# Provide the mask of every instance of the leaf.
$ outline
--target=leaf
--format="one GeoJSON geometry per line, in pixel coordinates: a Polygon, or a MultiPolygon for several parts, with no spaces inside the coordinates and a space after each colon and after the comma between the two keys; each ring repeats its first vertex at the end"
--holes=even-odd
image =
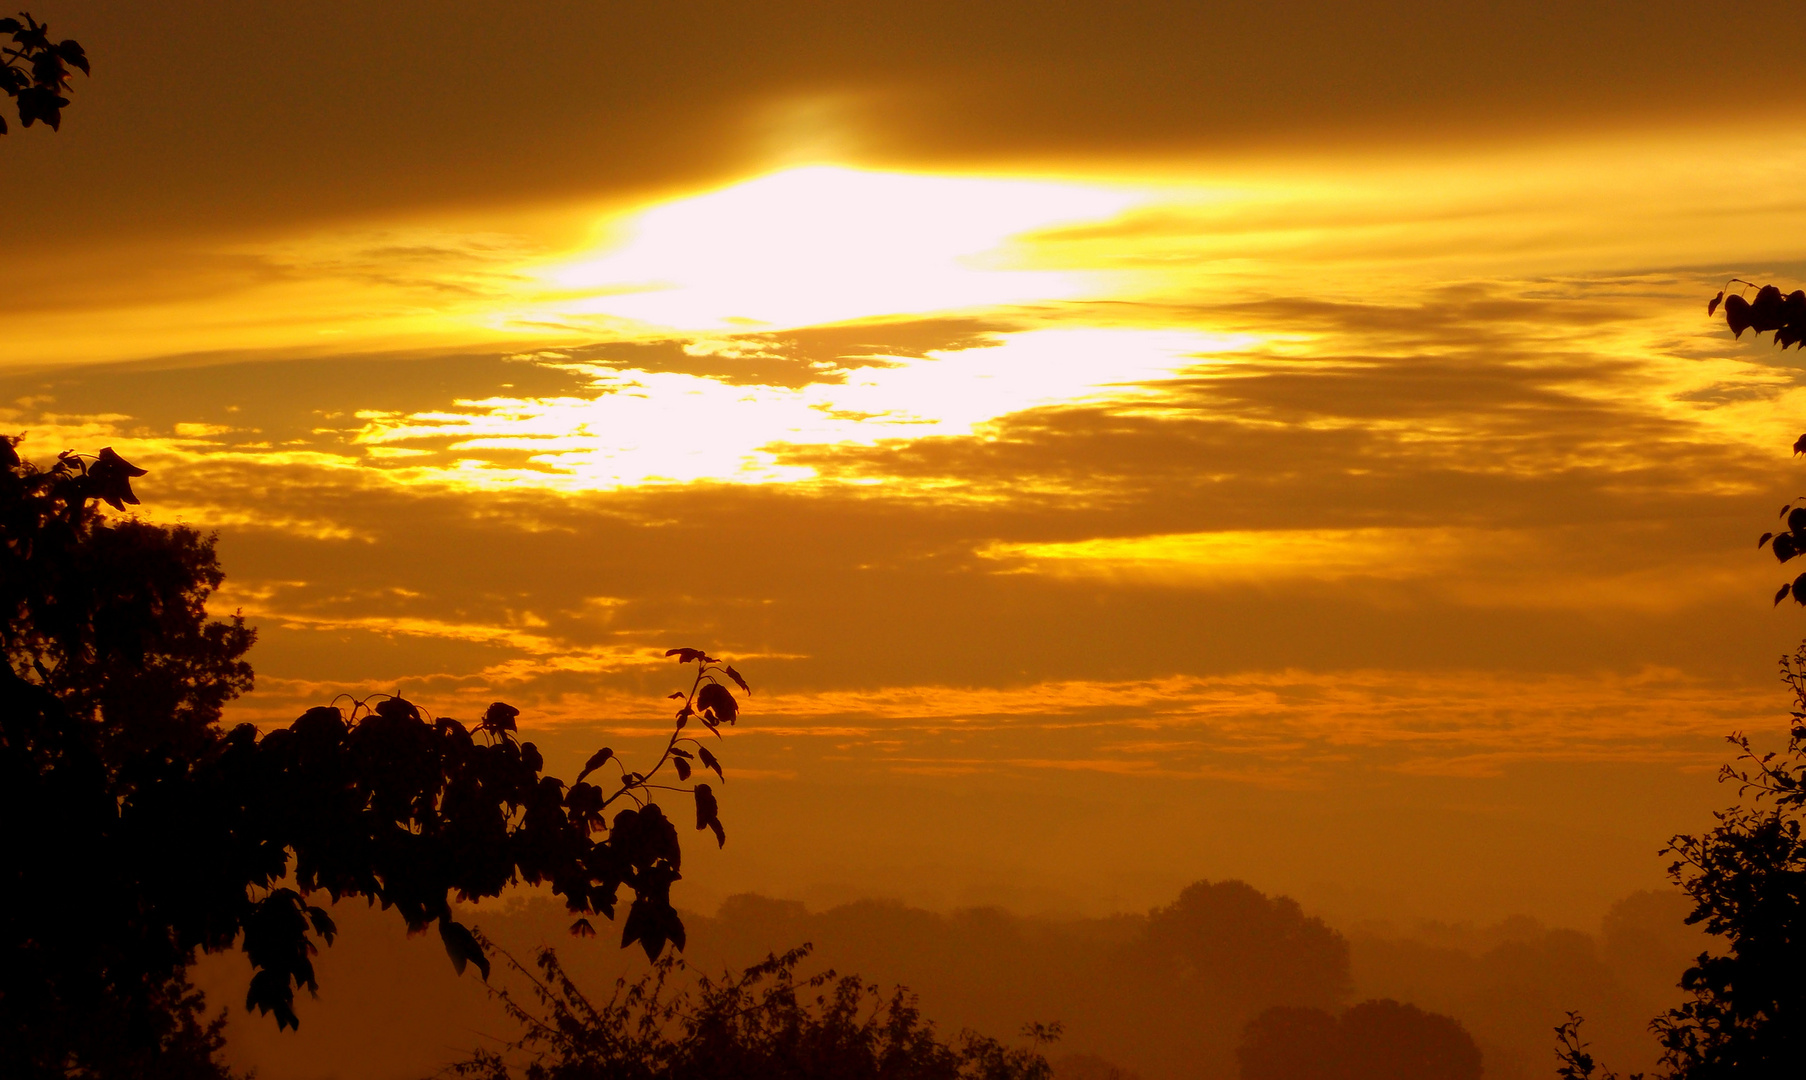
{"type": "Polygon", "coordinates": [[[670,699],[679,700],[684,699],[687,695],[681,691],[676,691],[666,696],[670,699]]]}
{"type": "Polygon", "coordinates": [[[711,788],[705,783],[698,783],[694,789],[697,823],[695,827],[699,830],[706,828],[714,830],[718,840],[718,846],[724,846],[725,834],[718,817],[718,805],[711,788]]]}
{"type": "Polygon", "coordinates": [[[596,933],[594,927],[587,918],[580,918],[571,925],[570,932],[575,936],[586,938],[594,937],[596,933]]]}
{"type": "Polygon", "coordinates": [[[1773,533],[1766,532],[1759,538],[1758,545],[1758,549],[1762,548],[1773,537],[1773,533]]]}
{"type": "Polygon", "coordinates": [[[1779,562],[1785,563],[1795,557],[1800,552],[1793,534],[1782,534],[1775,537],[1771,544],[1771,549],[1779,562]]]}
{"type": "Polygon", "coordinates": [[[1806,453],[1806,434],[1802,434],[1793,445],[1793,453],[1796,455],[1806,453]]]}
{"type": "Polygon", "coordinates": [[[140,501],[133,492],[130,485],[130,478],[146,475],[146,470],[131,465],[113,451],[109,446],[100,451],[95,462],[86,468],[86,474],[91,484],[91,495],[106,502],[117,510],[123,510],[125,504],[137,505],[140,501]]]}
{"type": "Polygon", "coordinates": [[[56,45],[55,51],[62,60],[80,69],[85,74],[91,74],[89,62],[81,45],[77,41],[65,39],[56,45]]]}
{"type": "Polygon", "coordinates": [[[483,723],[483,727],[494,730],[509,731],[517,731],[516,718],[519,714],[519,709],[499,701],[491,704],[485,712],[483,723]]]}
{"type": "Polygon", "coordinates": [[[688,751],[672,745],[668,752],[675,757],[681,759],[689,759],[694,756],[688,751]]]}
{"type": "Polygon", "coordinates": [[[738,704],[727,689],[719,683],[711,682],[702,687],[698,692],[696,700],[698,709],[711,714],[719,722],[734,724],[737,716],[738,704]]]}
{"type": "Polygon", "coordinates": [[[1755,301],[1750,305],[1749,316],[1751,329],[1758,333],[1777,330],[1785,323],[1783,296],[1778,288],[1772,285],[1766,285],[1759,289],[1755,301]]]}
{"type": "Polygon", "coordinates": [[[741,675],[731,666],[726,666],[725,672],[735,684],[750,696],[751,692],[749,686],[741,675]]]}
{"type": "Polygon", "coordinates": [[[679,663],[702,662],[708,659],[703,651],[691,648],[679,648],[666,651],[666,656],[677,656],[679,663]]]}
{"type": "Polygon", "coordinates": [[[586,777],[604,764],[614,756],[611,748],[604,747],[593,754],[586,762],[584,767],[578,776],[576,783],[581,783],[586,777]]]}
{"type": "Polygon", "coordinates": [[[724,781],[724,776],[720,764],[713,754],[705,747],[698,747],[698,755],[703,765],[715,771],[718,777],[724,781]]]}
{"type": "Polygon", "coordinates": [[[692,772],[690,763],[679,757],[680,758],[673,758],[673,763],[677,773],[680,782],[688,780],[692,772]]]}
{"type": "Polygon", "coordinates": [[[1791,585],[1792,591],[1796,601],[1806,607],[1806,574],[1801,574],[1791,585]]]}
{"type": "Polygon", "coordinates": [[[1727,297],[1724,302],[1727,325],[1733,332],[1735,337],[1740,338],[1742,332],[1751,326],[1751,306],[1742,296],[1733,294],[1727,297]]]}
{"type": "Polygon", "coordinates": [[[1790,511],[1786,520],[1789,530],[1795,533],[1806,532],[1806,507],[1798,507],[1790,511]]]}
{"type": "Polygon", "coordinates": [[[440,934],[457,973],[462,976],[468,963],[474,963],[478,968],[484,980],[488,980],[490,973],[490,964],[482,949],[468,929],[446,917],[441,917],[439,921],[440,934]]]}
{"type": "Polygon", "coordinates": [[[336,925],[327,912],[318,906],[308,906],[307,915],[314,931],[320,935],[329,946],[333,943],[336,935],[336,925]]]}
{"type": "Polygon", "coordinates": [[[1709,303],[1707,311],[1709,317],[1714,314],[1718,306],[1724,300],[1724,292],[1721,290],[1709,303]]]}
{"type": "Polygon", "coordinates": [[[1791,588],[1790,584],[1784,584],[1779,590],[1774,597],[1773,606],[1778,606],[1779,603],[1788,596],[1791,588]]]}

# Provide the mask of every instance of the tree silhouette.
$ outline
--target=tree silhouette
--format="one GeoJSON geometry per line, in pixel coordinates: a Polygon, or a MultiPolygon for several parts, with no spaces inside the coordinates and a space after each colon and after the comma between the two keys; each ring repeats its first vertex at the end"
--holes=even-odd
{"type": "Polygon", "coordinates": [[[1059,1024],[1026,1026],[1032,1048],[1014,1048],[967,1030],[945,1043],[921,1016],[914,996],[899,986],[888,998],[856,976],[826,971],[800,980],[794,970],[811,949],[808,944],[716,980],[703,976],[694,987],[667,995],[668,984],[683,968],[682,961],[667,956],[633,984],[620,978],[607,1002],[592,1001],[575,983],[549,948],[536,957],[537,976],[507,955],[508,962],[526,981],[537,1008],[500,989],[496,995],[524,1033],[501,1051],[481,1051],[451,1071],[478,1080],[513,1080],[518,1059],[526,1058],[528,1080],[1020,1080],[1051,1080],[1052,1072],[1038,1049],[1059,1037],[1059,1024]]]}
{"type": "MultiPolygon", "coordinates": [[[[1714,814],[1718,825],[1703,834],[1675,836],[1662,853],[1675,856],[1667,872],[1695,904],[1686,920],[1723,939],[1723,952],[1702,952],[1678,981],[1692,999],[1651,1022],[1661,1045],[1663,1075],[1680,1080],[1806,1076],[1806,892],[1806,701],[1806,644],[1781,661],[1782,678],[1796,697],[1785,748],[1760,754],[1742,732],[1727,736],[1739,753],[1721,769],[1720,781],[1737,785],[1739,804],[1714,814]]],[[[1778,286],[1760,286],[1754,302],[1721,291],[1708,305],[1709,316],[1723,303],[1727,324],[1738,337],[1746,329],[1771,333],[1780,347],[1806,344],[1806,291],[1782,295],[1778,286]]],[[[1566,1080],[1615,1079],[1586,1049],[1579,1014],[1573,1013],[1556,1029],[1561,1076],[1566,1080]]],[[[1763,534],[1759,540],[1783,564],[1806,552],[1806,508],[1790,503],[1781,508],[1784,532],[1763,534]]],[[[1806,574],[1777,591],[1775,605],[1790,594],[1806,606],[1806,574]]],[[[1793,446],[1795,454],[1806,452],[1805,433],[1793,446]]]]}
{"type": "MultiPolygon", "coordinates": [[[[69,68],[74,67],[87,74],[91,68],[82,46],[74,40],[50,41],[47,24],[38,24],[28,13],[21,12],[17,18],[0,18],[0,34],[11,35],[11,46],[0,45],[0,88],[13,99],[20,123],[27,128],[40,121],[54,130],[60,129],[61,111],[70,103],[62,94],[70,89],[69,68]]],[[[4,117],[0,116],[0,135],[8,132],[4,117]]]]}
{"type": "Polygon", "coordinates": [[[1248,1024],[1236,1052],[1241,1080],[1479,1080],[1482,1074],[1482,1055],[1475,1042],[1457,1020],[1390,999],[1377,999],[1356,1004],[1337,1017],[1317,1008],[1279,1007],[1268,1009],[1248,1024]]]}
{"type": "Polygon", "coordinates": [[[514,883],[546,884],[576,917],[573,933],[594,934],[588,915],[616,916],[623,885],[631,894],[621,945],[639,944],[651,959],[685,940],[669,895],[682,867],[677,826],[652,799],[657,792],[679,793],[694,805],[695,827],[726,841],[712,787],[688,781],[695,766],[723,773],[703,739],[736,722],[740,706],[726,683],[748,690],[739,672],[695,648],[666,654],[696,667],[661,756],[644,772],[631,771],[607,747],[595,753],[572,785],[544,774],[540,751],[517,736],[516,709],[499,701],[469,727],[390,695],[311,709],[285,729],[219,728],[220,706],[252,686],[244,655],[254,637],[239,618],[209,620],[204,603],[222,579],[212,541],[190,530],[108,518],[95,504],[133,505],[135,468],[108,448],[91,458],[65,453],[44,471],[17,457],[15,437],[0,440],[0,738],[0,810],[13,828],[0,880],[0,1075],[61,1076],[73,1068],[101,1075],[149,1075],[130,1061],[162,1059],[177,1045],[218,1045],[182,975],[197,953],[241,946],[254,968],[245,1004],[294,1027],[294,991],[317,988],[311,957],[336,929],[312,896],[361,897],[398,913],[412,932],[435,926],[458,972],[473,963],[487,978],[490,962],[471,931],[453,918],[451,903],[495,896],[514,883]],[[103,1017],[119,1045],[102,1053],[88,1032],[103,1017]]]}

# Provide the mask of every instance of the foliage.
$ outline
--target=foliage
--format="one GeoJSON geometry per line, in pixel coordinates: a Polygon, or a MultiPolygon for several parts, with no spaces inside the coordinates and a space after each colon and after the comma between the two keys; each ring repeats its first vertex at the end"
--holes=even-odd
{"type": "MultiPolygon", "coordinates": [[[[11,35],[11,46],[0,45],[0,89],[14,99],[20,123],[27,128],[39,120],[54,130],[60,129],[61,110],[70,103],[62,94],[70,89],[69,68],[74,67],[87,74],[91,68],[82,46],[74,40],[50,41],[47,24],[39,24],[27,13],[21,12],[17,18],[0,18],[0,34],[11,35]]],[[[0,135],[8,132],[4,117],[0,117],[0,135]]]]}
{"type": "Polygon", "coordinates": [[[311,709],[289,727],[263,734],[249,725],[221,731],[220,707],[252,685],[244,655],[254,637],[239,618],[209,620],[204,604],[222,579],[212,542],[187,529],[108,519],[92,504],[136,505],[129,481],[143,473],[106,448],[92,459],[65,452],[45,471],[18,459],[15,439],[0,439],[0,457],[0,811],[17,826],[0,877],[0,1042],[4,1075],[56,1075],[92,1050],[82,1032],[94,1017],[111,1017],[124,1043],[154,1050],[197,1038],[199,998],[182,990],[181,975],[196,953],[241,945],[254,967],[246,1003],[294,1027],[294,991],[317,988],[311,957],[335,932],[326,910],[309,902],[315,892],[393,907],[414,931],[436,925],[456,969],[490,967],[472,932],[452,918],[451,903],[495,896],[512,883],[547,884],[577,918],[573,933],[594,934],[587,915],[615,916],[621,886],[633,892],[621,939],[656,958],[668,942],[681,949],[685,932],[669,897],[682,865],[677,828],[651,796],[674,791],[694,801],[696,826],[726,840],[710,785],[685,785],[693,761],[721,775],[719,760],[694,735],[736,722],[739,705],[722,680],[747,690],[738,672],[696,649],[668,653],[697,668],[661,757],[644,773],[630,771],[605,747],[571,786],[544,774],[540,751],[518,738],[515,708],[495,702],[475,726],[430,716],[403,698],[385,696],[311,709]],[[605,785],[587,779],[610,764],[619,775],[605,785]]]}
{"type": "Polygon", "coordinates": [[[1473,1039],[1457,1020],[1387,998],[1358,1003],[1337,1016],[1318,1008],[1278,1007],[1268,1009],[1248,1024],[1236,1052],[1241,1080],[1480,1080],[1483,1056],[1473,1039]]]}
{"type": "Polygon", "coordinates": [[[451,1069],[456,1075],[484,1080],[509,1080],[520,1075],[510,1060],[526,1056],[525,1080],[1051,1080],[1051,1070],[1037,1050],[1060,1035],[1059,1024],[1033,1024],[1024,1029],[1034,1049],[1013,1048],[968,1031],[951,1044],[940,1041],[908,992],[898,987],[888,998],[856,976],[837,977],[831,969],[798,981],[794,968],[810,952],[807,945],[714,980],[702,976],[693,988],[666,997],[667,985],[684,964],[668,956],[633,984],[619,978],[607,1002],[593,1002],[574,982],[550,948],[537,954],[538,977],[509,956],[509,964],[525,979],[542,1012],[535,1012],[504,989],[495,994],[525,1031],[502,1051],[484,1051],[451,1069]]]}

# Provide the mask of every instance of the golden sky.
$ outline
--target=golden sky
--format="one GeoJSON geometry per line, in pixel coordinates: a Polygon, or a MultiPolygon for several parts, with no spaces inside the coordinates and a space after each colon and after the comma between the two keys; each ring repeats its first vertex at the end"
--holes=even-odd
{"type": "Polygon", "coordinates": [[[694,644],[734,659],[758,691],[726,750],[728,848],[691,862],[692,905],[738,891],[1091,912],[1147,907],[1194,878],[1237,876],[1334,912],[1591,920],[1614,898],[1661,881],[1661,841],[1706,823],[1726,730],[1779,730],[1774,660],[1806,623],[1766,602],[1781,577],[1752,541],[1798,479],[1785,451],[1806,421],[1799,362],[1704,318],[1703,303],[1730,276],[1797,282],[1806,268],[1806,136],[1788,122],[1806,97],[1798,65],[1771,63],[1801,31],[1763,6],[1630,5],[782,4],[458,4],[75,4],[39,13],[95,58],[61,130],[5,137],[11,256],[0,268],[0,420],[37,456],[110,445],[142,467],[146,514],[219,531],[230,608],[257,624],[259,688],[237,712],[268,726],[341,692],[397,691],[456,717],[505,698],[566,768],[600,741],[642,738],[661,723],[666,647],[694,644]]]}

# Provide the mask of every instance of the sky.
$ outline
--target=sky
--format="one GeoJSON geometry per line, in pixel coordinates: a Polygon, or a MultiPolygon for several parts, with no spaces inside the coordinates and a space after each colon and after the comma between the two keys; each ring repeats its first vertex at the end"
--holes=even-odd
{"type": "Polygon", "coordinates": [[[1732,276],[1793,287],[1806,272],[1806,73],[1782,62],[1806,34],[1789,6],[1675,4],[819,4],[93,3],[35,11],[94,59],[58,132],[16,130],[2,140],[9,258],[0,263],[0,423],[37,459],[110,446],[140,466],[144,516],[216,532],[227,581],[212,606],[256,625],[258,686],[231,715],[270,728],[340,694],[401,693],[439,714],[470,718],[500,698],[567,775],[599,744],[645,754],[668,721],[660,697],[684,683],[666,648],[703,647],[745,672],[755,691],[721,749],[727,847],[688,860],[680,901],[700,909],[747,889],[823,903],[859,897],[1092,915],[1148,909],[1193,879],[1237,877],[1345,919],[1401,914],[1592,925],[1615,899],[1663,882],[1662,842],[1709,825],[1728,731],[1778,738],[1788,701],[1774,671],[1806,621],[1768,601],[1785,576],[1752,542],[1801,482],[1787,451],[1806,420],[1799,360],[1707,319],[1703,305],[1732,276]]]}

